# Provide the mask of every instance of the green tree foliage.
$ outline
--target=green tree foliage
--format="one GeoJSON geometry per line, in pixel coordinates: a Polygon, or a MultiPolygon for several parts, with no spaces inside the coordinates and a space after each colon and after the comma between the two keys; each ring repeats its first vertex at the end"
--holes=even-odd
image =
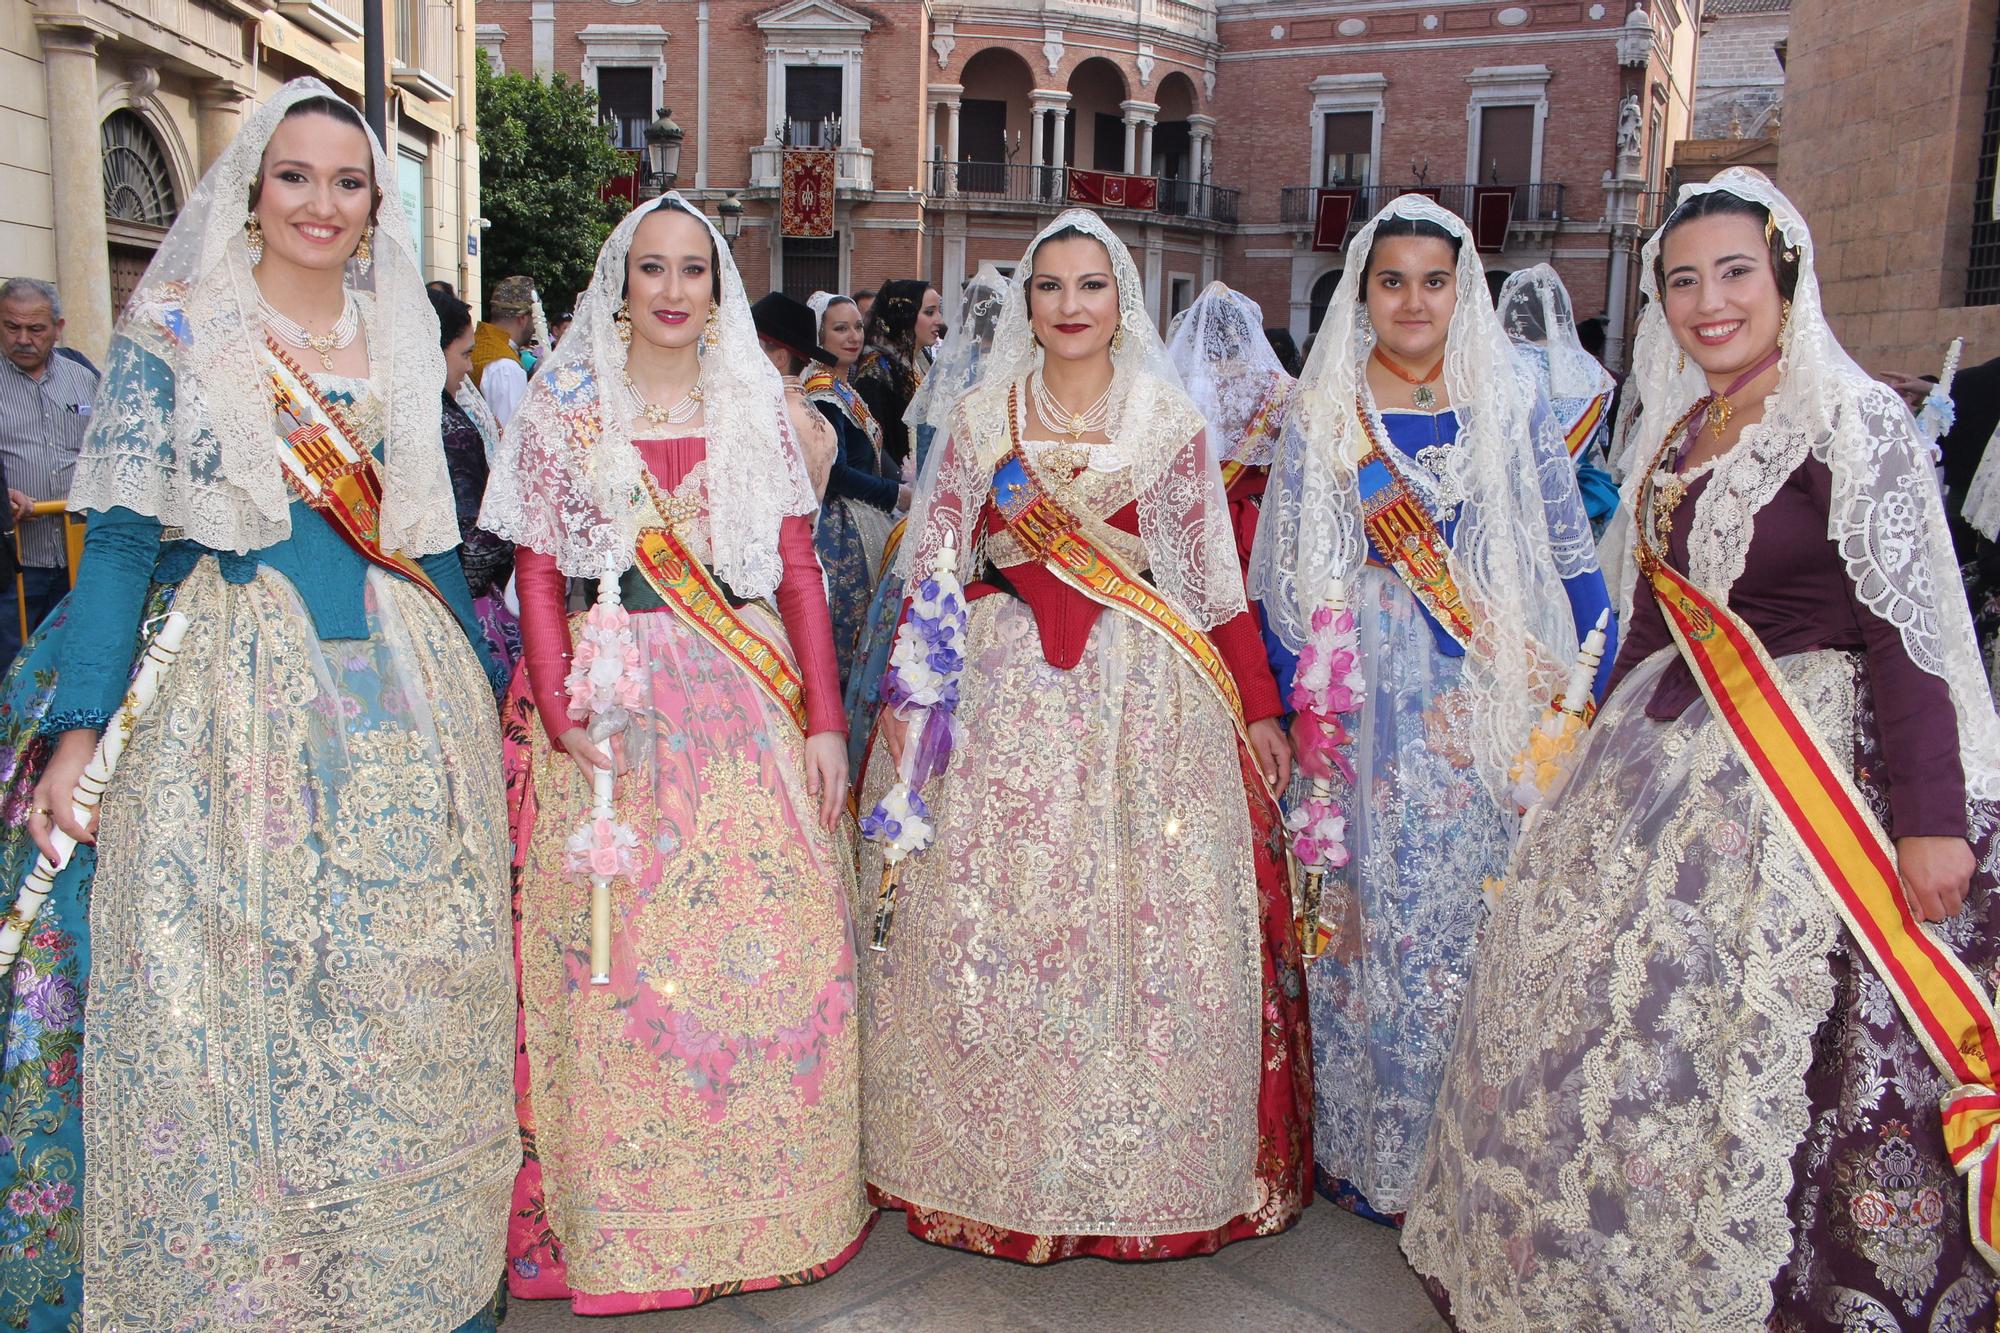
{"type": "Polygon", "coordinates": [[[613,147],[599,122],[597,96],[585,85],[558,73],[547,82],[519,73],[494,74],[483,49],[477,55],[477,92],[482,214],[493,224],[481,236],[482,273],[487,290],[504,277],[521,273],[534,279],[552,315],[588,287],[597,253],[622,210],[599,197],[606,182],[627,170],[625,158],[613,147]]]}

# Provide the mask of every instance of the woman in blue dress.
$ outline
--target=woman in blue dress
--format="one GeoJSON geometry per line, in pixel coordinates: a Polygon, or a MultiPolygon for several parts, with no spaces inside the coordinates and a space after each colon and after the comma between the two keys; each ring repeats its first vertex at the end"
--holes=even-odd
{"type": "MultiPolygon", "coordinates": [[[[961,313],[938,346],[938,355],[903,416],[913,451],[904,475],[919,476],[937,434],[960,398],[972,385],[997,329],[1006,280],[995,263],[985,262],[965,286],[961,298],[961,313]]],[[[857,638],[846,677],[845,705],[848,715],[850,760],[857,775],[861,770],[880,703],[879,690],[903,611],[903,582],[897,573],[897,553],[907,528],[900,518],[890,531],[881,560],[882,571],[857,638]]]]}
{"type": "MultiPolygon", "coordinates": [[[[19,1223],[0,1237],[0,1320],[15,1328],[109,1330],[490,1328],[519,1143],[512,1116],[512,955],[498,721],[463,572],[438,419],[445,368],[410,234],[383,152],[357,115],[316,80],[297,80],[253,114],[184,208],[121,321],[70,499],[91,517],[77,587],[11,676],[0,711],[15,811],[45,849],[55,824],[89,842],[64,873],[15,970],[1,1107],[0,1209],[19,1223]],[[89,828],[71,812],[77,778],[120,699],[150,618],[168,601],[191,625],[89,828]]],[[[4,847],[14,882],[33,852],[17,834],[4,847]]]]}
{"type": "Polygon", "coordinates": [[[1326,607],[1350,607],[1358,624],[1361,688],[1340,749],[1359,780],[1332,780],[1351,858],[1327,888],[1322,912],[1333,941],[1307,971],[1315,1054],[1315,1155],[1323,1189],[1338,1201],[1393,1222],[1405,1207],[1453,1036],[1483,906],[1482,883],[1502,867],[1517,821],[1507,773],[1575,660],[1580,636],[1608,604],[1588,521],[1558,429],[1495,317],[1471,235],[1461,220],[1425,197],[1401,196],[1359,232],[1301,384],[1264,498],[1249,584],[1272,629],[1290,649],[1328,653],[1326,607]]]}

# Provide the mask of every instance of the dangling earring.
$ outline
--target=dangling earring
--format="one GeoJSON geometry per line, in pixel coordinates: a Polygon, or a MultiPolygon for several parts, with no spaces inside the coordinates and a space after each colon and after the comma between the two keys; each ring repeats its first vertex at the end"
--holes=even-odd
{"type": "Polygon", "coordinates": [[[1789,326],[1792,310],[1792,302],[1789,298],[1782,302],[1780,328],[1778,334],[1778,341],[1781,348],[1788,345],[1789,326]]]}
{"type": "Polygon", "coordinates": [[[365,226],[354,255],[358,273],[365,276],[372,266],[372,241],[376,226],[372,221],[365,226]]]}
{"type": "Polygon", "coordinates": [[[714,349],[719,343],[720,338],[719,327],[719,307],[712,302],[704,325],[704,329],[698,352],[703,355],[714,349]]]}
{"type": "Polygon", "coordinates": [[[614,318],[614,332],[622,348],[629,349],[633,334],[632,324],[629,312],[629,301],[621,304],[614,318]]]}
{"type": "Polygon", "coordinates": [[[1684,348],[1677,352],[1676,375],[1683,373],[1686,367],[1686,354],[1684,348]]]}
{"type": "Polygon", "coordinates": [[[250,265],[254,267],[262,262],[264,247],[264,238],[258,217],[253,212],[247,219],[244,225],[246,244],[250,265]]]}
{"type": "Polygon", "coordinates": [[[1114,355],[1122,350],[1125,339],[1124,330],[1122,324],[1115,330],[1109,345],[1114,355]]]}

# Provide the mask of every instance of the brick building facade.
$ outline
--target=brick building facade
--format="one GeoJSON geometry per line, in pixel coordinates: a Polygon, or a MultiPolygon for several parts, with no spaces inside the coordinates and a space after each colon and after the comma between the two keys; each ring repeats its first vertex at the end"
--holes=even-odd
{"type": "MultiPolygon", "coordinates": [[[[10,76],[0,118],[0,274],[55,281],[65,306],[67,342],[98,359],[104,355],[117,314],[190,193],[239,128],[245,111],[294,76],[316,75],[359,107],[363,93],[361,0],[0,0],[0,59],[10,76]]],[[[480,276],[475,244],[468,243],[478,211],[478,166],[473,136],[473,0],[384,0],[389,90],[387,149],[397,173],[383,188],[399,191],[412,220],[427,276],[476,291],[480,276]]]]}
{"type": "Polygon", "coordinates": [[[2000,0],[1909,0],[1891,7],[1868,0],[1814,0],[1791,13],[1780,168],[1784,185],[1813,228],[1821,283],[1832,324],[1848,350],[1869,369],[1935,372],[1952,337],[1965,336],[1968,364],[2000,356],[2000,224],[1995,211],[1995,157],[2000,137],[2000,49],[1995,46],[2000,0]]]}
{"type": "Polygon", "coordinates": [[[1400,187],[1427,185],[1463,211],[1476,187],[1512,187],[1512,225],[1488,264],[1497,273],[1548,259],[1570,282],[1580,313],[1629,314],[1639,231],[1656,210],[1671,144],[1688,136],[1694,80],[1694,0],[931,0],[482,0],[478,39],[502,68],[565,72],[597,87],[629,139],[659,105],[687,130],[678,185],[709,202],[733,191],[748,205],[736,255],[751,286],[875,288],[888,278],[923,273],[949,294],[985,259],[1012,263],[1041,224],[1078,192],[1128,191],[1151,206],[1103,209],[1140,261],[1149,305],[1162,324],[1218,276],[1258,299],[1270,323],[1308,334],[1337,278],[1341,255],[1312,248],[1318,188],[1354,188],[1354,225],[1400,187]],[[784,239],[775,228],[781,146],[826,136],[825,115],[839,115],[837,234],[832,242],[784,239]]]}

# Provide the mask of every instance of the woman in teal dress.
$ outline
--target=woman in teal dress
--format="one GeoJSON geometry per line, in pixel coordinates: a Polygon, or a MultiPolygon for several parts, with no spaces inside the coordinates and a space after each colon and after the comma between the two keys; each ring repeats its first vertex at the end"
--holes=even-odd
{"type": "MultiPolygon", "coordinates": [[[[46,847],[53,821],[89,839],[71,813],[76,778],[120,699],[151,618],[169,603],[191,621],[178,659],[134,731],[87,845],[62,873],[14,971],[0,1102],[0,1325],[54,1330],[446,1330],[491,1327],[519,1142],[512,1120],[512,968],[499,728],[466,584],[437,422],[443,362],[400,201],[375,187],[390,168],[357,115],[315,80],[298,80],[257,111],[192,196],[121,321],[70,499],[91,517],[76,589],[18,661],[0,700],[0,767],[9,821],[46,847]]],[[[0,865],[17,884],[34,853],[17,831],[0,846],[0,865]]]]}

